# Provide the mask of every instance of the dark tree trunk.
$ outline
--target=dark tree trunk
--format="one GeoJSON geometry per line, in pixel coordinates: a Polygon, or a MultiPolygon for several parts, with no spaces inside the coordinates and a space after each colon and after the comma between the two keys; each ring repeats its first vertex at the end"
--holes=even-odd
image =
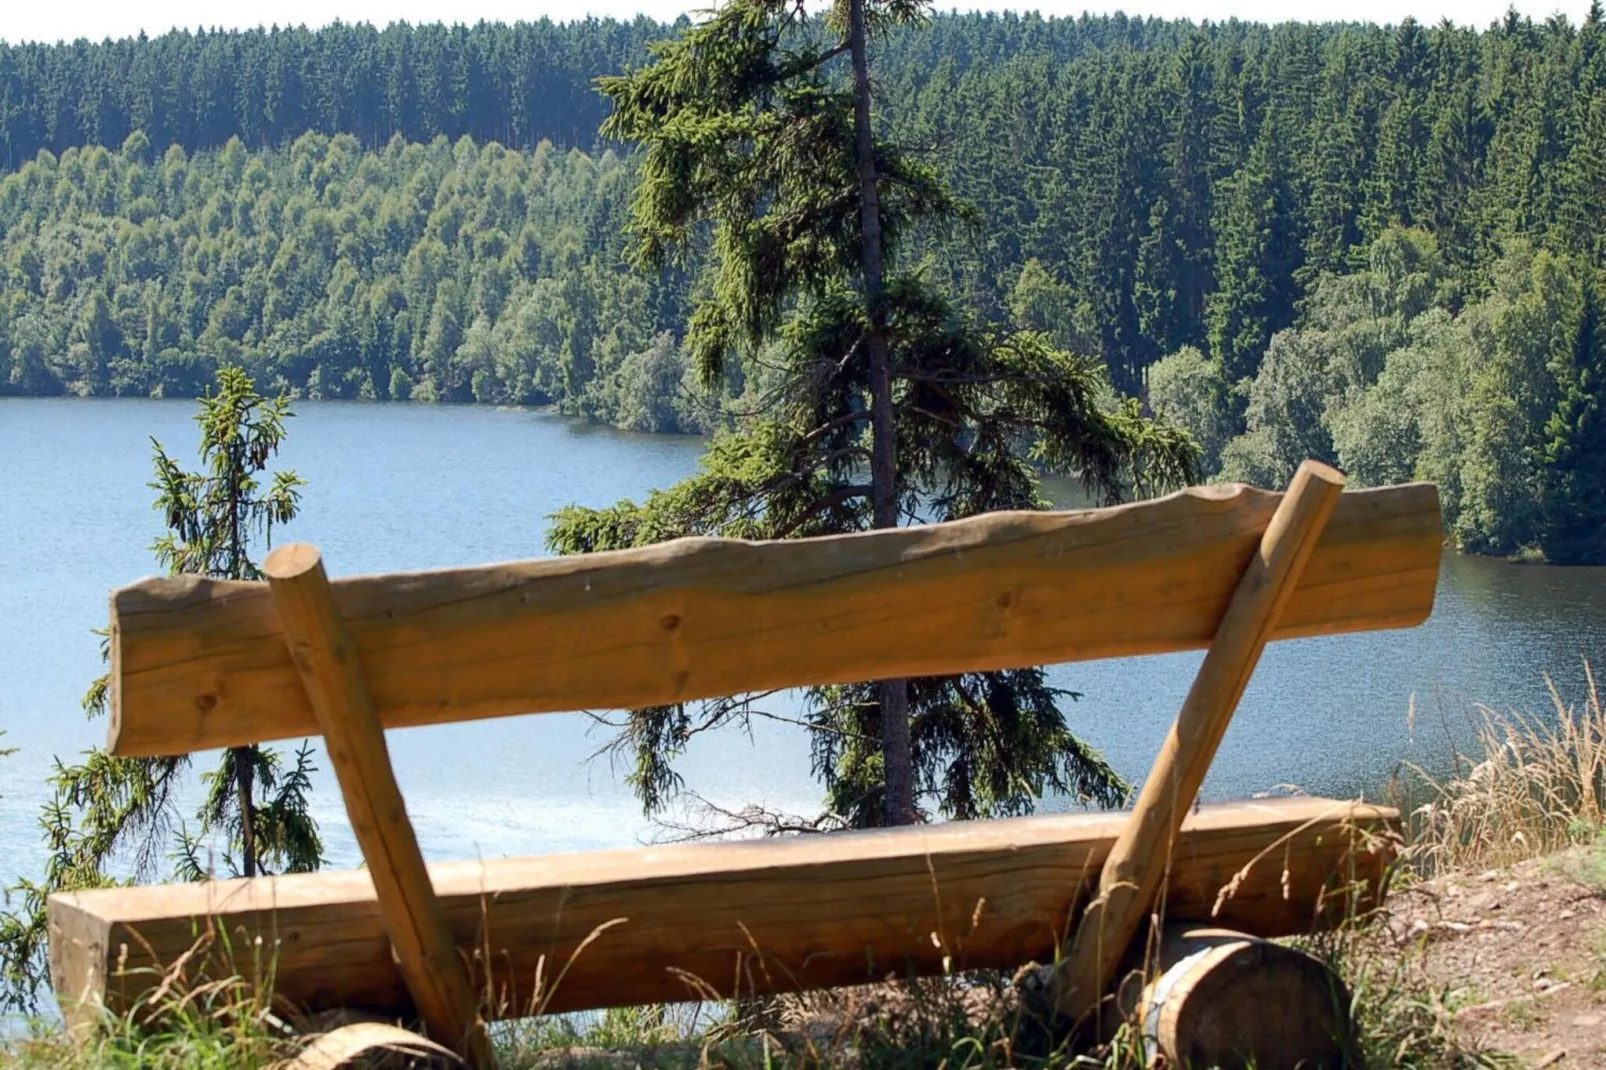
{"type": "Polygon", "coordinates": [[[254,755],[250,746],[235,749],[233,762],[241,820],[242,876],[253,877],[257,875],[257,853],[255,844],[254,780],[254,755]]]}
{"type": "MultiPolygon", "coordinates": [[[[871,469],[873,521],[876,528],[897,527],[899,518],[895,448],[896,430],[891,394],[891,375],[883,300],[884,270],[877,169],[874,153],[864,0],[850,0],[850,45],[855,87],[855,125],[861,219],[864,286],[870,329],[867,341],[873,442],[871,469]]],[[[902,679],[882,681],[879,688],[885,785],[884,816],[887,825],[909,824],[917,821],[913,797],[913,770],[906,682],[902,679]]]]}

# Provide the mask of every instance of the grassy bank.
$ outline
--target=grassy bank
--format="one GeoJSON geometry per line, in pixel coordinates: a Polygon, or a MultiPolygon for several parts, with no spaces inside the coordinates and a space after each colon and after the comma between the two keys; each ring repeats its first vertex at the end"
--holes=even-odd
{"type": "MultiPolygon", "coordinates": [[[[771,1068],[793,1066],[992,1068],[1013,1066],[1130,1069],[1144,1065],[1132,1025],[1123,1026],[1101,1049],[1078,1054],[1042,1043],[1018,1015],[1006,977],[969,976],[722,1005],[632,1008],[592,1016],[526,1020],[497,1026],[496,1043],[503,1067],[626,1066],[771,1068]]],[[[1585,695],[1571,703],[1551,689],[1556,708],[1543,717],[1481,711],[1475,746],[1442,779],[1413,768],[1400,781],[1396,800],[1407,817],[1408,840],[1393,885],[1390,904],[1458,875],[1477,874],[1490,882],[1494,868],[1528,863],[1593,897],[1606,894],[1606,715],[1592,674],[1585,695]]],[[[289,1021],[274,1012],[266,996],[242,984],[186,985],[177,970],[146,1006],[74,1038],[49,1024],[0,1044],[0,1060],[21,1067],[264,1067],[293,1056],[324,1024],[289,1021]]],[[[1464,1028],[1467,994],[1427,968],[1432,932],[1389,934],[1389,908],[1302,943],[1334,965],[1349,987],[1366,1066],[1438,1070],[1519,1065],[1464,1028]]],[[[1579,980],[1593,992],[1606,990],[1605,955],[1599,973],[1579,980]]]]}

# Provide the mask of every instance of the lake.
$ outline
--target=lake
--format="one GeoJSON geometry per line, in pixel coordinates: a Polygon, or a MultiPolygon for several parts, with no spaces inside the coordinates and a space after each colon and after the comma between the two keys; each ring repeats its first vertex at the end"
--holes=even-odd
{"type": "MultiPolygon", "coordinates": [[[[1583,657],[1606,666],[1606,569],[1556,569],[1446,556],[1435,614],[1419,629],[1280,643],[1267,651],[1204,788],[1210,799],[1242,796],[1291,784],[1313,793],[1375,796],[1402,760],[1443,768],[1455,744],[1468,740],[1472,703],[1536,711],[1549,709],[1543,674],[1552,673],[1564,696],[1581,694],[1583,657]]],[[[148,547],[162,529],[151,503],[150,437],[190,464],[197,444],[191,402],[0,399],[0,730],[17,753],[0,760],[0,884],[41,868],[36,820],[55,756],[69,758],[103,740],[105,723],[86,720],[78,699],[100,669],[99,642],[90,629],[105,625],[107,592],[156,570],[148,547]]],[[[277,536],[317,542],[333,575],[480,563],[542,555],[548,515],[571,501],[599,506],[665,485],[694,470],[702,445],[696,439],[624,434],[526,410],[300,402],[281,461],[308,480],[301,517],[277,536]]],[[[655,835],[607,759],[588,761],[609,736],[585,715],[572,713],[403,730],[389,734],[397,774],[428,858],[486,857],[626,845],[655,835]]],[[[1128,777],[1141,779],[1186,691],[1200,654],[1060,666],[1052,681],[1084,695],[1070,710],[1070,722],[1128,777]]],[[[752,737],[735,733],[700,738],[680,765],[689,786],[722,803],[758,802],[793,812],[813,812],[821,796],[809,773],[807,738],[795,726],[759,721],[752,737]]],[[[325,761],[314,800],[332,865],[352,865],[358,855],[325,761]]]]}

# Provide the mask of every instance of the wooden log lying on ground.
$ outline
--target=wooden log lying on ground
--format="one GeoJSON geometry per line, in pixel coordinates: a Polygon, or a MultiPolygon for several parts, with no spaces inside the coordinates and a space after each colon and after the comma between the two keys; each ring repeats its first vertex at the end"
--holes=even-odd
{"type": "Polygon", "coordinates": [[[1163,1057],[1167,1068],[1212,1067],[1224,1070],[1285,1067],[1306,1070],[1338,1070],[1354,1064],[1354,1037],[1346,985],[1325,963],[1302,951],[1237,932],[1217,928],[1168,926],[1149,977],[1134,1005],[1124,1007],[1139,1024],[1147,1058],[1163,1057]]]}
{"type": "MultiPolygon", "coordinates": [[[[1156,501],[1074,513],[998,513],[943,525],[779,543],[687,539],[634,550],[458,570],[335,580],[337,608],[350,627],[381,724],[387,728],[535,712],[648,706],[772,688],[1023,666],[1198,648],[1207,645],[1281,495],[1234,485],[1191,489],[1156,501]]],[[[267,585],[178,576],[143,581],[112,596],[112,752],[121,755],[175,754],[317,734],[317,721],[289,657],[267,585]]],[[[1417,484],[1344,494],[1271,637],[1284,638],[1416,625],[1431,612],[1443,537],[1436,487],[1417,484]]]]}
{"type": "MultiPolygon", "coordinates": [[[[1007,968],[1053,953],[1127,817],[1123,813],[1046,816],[795,838],[433,865],[429,874],[455,940],[477,969],[476,990],[494,994],[488,1017],[805,989],[972,968],[1007,968]]],[[[50,944],[55,987],[70,1018],[101,1002],[122,1008],[160,982],[160,970],[182,959],[188,976],[271,978],[277,997],[304,1009],[339,1005],[401,1015],[411,1010],[367,873],[354,871],[159,887],[94,890],[51,897],[50,944]]],[[[1348,910],[1348,895],[1376,896],[1399,827],[1396,811],[1358,803],[1298,798],[1224,804],[1189,816],[1165,885],[1168,918],[1219,923],[1265,937],[1306,932],[1348,910]]]]}

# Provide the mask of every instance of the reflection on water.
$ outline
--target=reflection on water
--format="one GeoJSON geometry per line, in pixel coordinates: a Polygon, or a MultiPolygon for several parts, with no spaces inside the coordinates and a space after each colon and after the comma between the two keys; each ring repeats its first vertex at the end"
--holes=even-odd
{"type": "MultiPolygon", "coordinates": [[[[1268,649],[1206,784],[1209,797],[1232,797],[1293,783],[1313,793],[1373,795],[1401,759],[1442,767],[1454,744],[1469,739],[1471,705],[1548,710],[1543,673],[1552,673],[1563,696],[1581,695],[1584,656],[1606,666],[1606,570],[1562,570],[1446,556],[1433,618],[1416,630],[1287,642],[1268,649]]],[[[54,754],[68,757],[100,740],[104,727],[84,720],[77,699],[100,665],[92,628],[104,622],[106,592],[154,570],[148,547],[160,526],[150,507],[148,435],[181,454],[194,448],[190,403],[0,400],[0,727],[21,753],[0,761],[0,883],[39,868],[36,819],[54,754]]],[[[309,480],[302,518],[284,535],[319,542],[335,574],[476,563],[539,555],[548,514],[571,501],[600,505],[666,484],[692,470],[701,446],[696,440],[620,434],[525,411],[476,408],[302,403],[284,460],[309,480]]],[[[608,761],[586,762],[608,737],[583,715],[552,715],[398,731],[390,736],[395,765],[427,855],[436,858],[521,854],[627,844],[652,833],[608,761]]],[[[1131,778],[1141,778],[1184,696],[1201,654],[1186,654],[1056,667],[1052,682],[1084,695],[1069,711],[1073,724],[1131,778]]],[[[819,801],[800,730],[759,721],[753,739],[735,734],[698,739],[682,765],[688,784],[724,803],[760,802],[807,812],[819,801]]],[[[352,864],[357,854],[327,772],[319,778],[317,804],[334,863],[352,864]]]]}

